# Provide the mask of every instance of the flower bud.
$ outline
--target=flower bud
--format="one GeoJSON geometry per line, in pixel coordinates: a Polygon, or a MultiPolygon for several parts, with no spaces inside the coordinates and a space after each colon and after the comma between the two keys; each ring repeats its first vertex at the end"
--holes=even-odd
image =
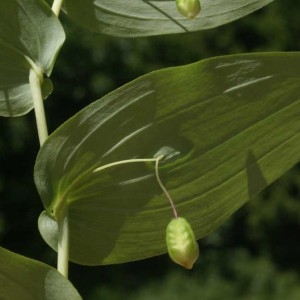
{"type": "Polygon", "coordinates": [[[166,231],[166,242],[169,255],[172,260],[176,263],[188,269],[192,268],[199,255],[199,249],[198,244],[195,238],[194,233],[190,225],[186,219],[179,217],[171,220],[168,225],[166,231]]]}
{"type": "Polygon", "coordinates": [[[201,9],[200,2],[199,0],[176,0],[176,3],[178,11],[184,16],[190,19],[192,19],[196,17],[200,12],[201,9]]]}

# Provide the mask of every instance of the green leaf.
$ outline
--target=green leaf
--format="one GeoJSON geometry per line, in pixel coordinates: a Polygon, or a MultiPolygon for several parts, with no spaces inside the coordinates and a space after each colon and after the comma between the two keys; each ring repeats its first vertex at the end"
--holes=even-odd
{"type": "MultiPolygon", "coordinates": [[[[62,27],[59,21],[45,2],[41,0],[1,0],[0,3],[0,116],[17,116],[25,114],[33,108],[32,99],[29,84],[29,71],[32,67],[39,72],[50,76],[56,57],[65,39],[65,35],[62,27]]],[[[51,91],[49,83],[49,78],[48,82],[42,86],[44,96],[48,95],[51,91]]]]}
{"type": "Polygon", "coordinates": [[[69,15],[72,20],[85,27],[94,31],[116,36],[134,37],[189,32],[212,28],[225,24],[243,17],[259,9],[273,1],[274,0],[239,0],[235,1],[221,0],[200,0],[201,4],[201,12],[194,20],[190,20],[180,14],[177,9],[175,0],[132,0],[128,1],[120,0],[64,0],[64,6],[65,12],[69,15]]]}
{"type": "Polygon", "coordinates": [[[57,242],[57,217],[67,208],[70,224],[70,259],[75,262],[90,265],[120,263],[154,256],[166,252],[165,229],[172,216],[172,209],[156,181],[153,163],[132,163],[111,167],[95,173],[93,169],[116,161],[135,158],[151,158],[157,154],[165,153],[167,160],[160,165],[160,176],[173,198],[180,216],[185,217],[191,224],[197,239],[204,237],[220,226],[227,218],[252,197],[287,171],[300,160],[300,53],[263,53],[226,56],[208,59],[190,65],[160,70],[141,77],[88,106],[65,123],[51,135],[39,152],[35,167],[35,181],[46,211],[41,215],[39,227],[43,238],[55,250],[57,242]]]}
{"type": "Polygon", "coordinates": [[[29,300],[65,300],[67,299],[78,300],[82,299],[72,284],[57,271],[53,268],[40,262],[27,258],[4,249],[0,247],[0,266],[1,264],[0,273],[0,298],[4,300],[16,299],[29,300]]]}

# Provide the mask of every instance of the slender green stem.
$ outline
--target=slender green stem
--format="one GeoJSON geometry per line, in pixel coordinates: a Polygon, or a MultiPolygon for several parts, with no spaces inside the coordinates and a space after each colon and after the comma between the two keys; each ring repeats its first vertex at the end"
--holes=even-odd
{"type": "Polygon", "coordinates": [[[131,163],[144,162],[155,162],[155,172],[158,183],[161,188],[165,194],[172,208],[173,214],[175,218],[178,218],[178,214],[174,203],[169,193],[163,184],[160,178],[158,168],[159,161],[165,156],[163,155],[161,155],[157,157],[152,159],[131,159],[114,162],[97,168],[92,172],[98,172],[111,167],[123,164],[131,163]]]}
{"type": "Polygon", "coordinates": [[[40,145],[41,147],[43,144],[48,136],[48,132],[46,119],[43,100],[41,89],[41,84],[43,75],[38,73],[33,69],[31,69],[29,75],[29,80],[33,101],[35,113],[37,127],[40,145]]]}
{"type": "Polygon", "coordinates": [[[123,160],[111,163],[97,168],[92,172],[98,172],[104,170],[104,169],[119,165],[124,164],[132,163],[143,162],[155,162],[159,159],[162,159],[160,158],[155,158],[151,159],[133,159],[123,160]]]}
{"type": "Polygon", "coordinates": [[[52,11],[54,12],[57,17],[58,17],[63,3],[63,0],[54,0],[52,7],[52,11]]]}
{"type": "Polygon", "coordinates": [[[163,184],[160,178],[158,169],[158,165],[161,158],[163,158],[163,154],[162,156],[160,156],[156,159],[155,170],[156,176],[158,183],[165,194],[167,198],[168,199],[173,211],[173,214],[175,218],[178,218],[178,214],[174,203],[169,193],[163,184]]]}
{"type": "Polygon", "coordinates": [[[66,213],[67,214],[62,214],[61,218],[60,218],[58,223],[59,233],[58,248],[57,265],[57,269],[64,277],[68,278],[69,253],[69,225],[68,214],[66,213]]]}

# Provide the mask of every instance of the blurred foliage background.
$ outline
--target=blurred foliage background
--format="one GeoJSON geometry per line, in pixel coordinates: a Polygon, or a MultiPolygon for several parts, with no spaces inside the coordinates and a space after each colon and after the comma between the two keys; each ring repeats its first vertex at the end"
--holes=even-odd
{"type": "MultiPolygon", "coordinates": [[[[187,271],[172,263],[166,255],[132,263],[101,267],[87,267],[70,264],[70,279],[86,300],[117,300],[121,299],[138,300],[174,300],[178,299],[229,300],[299,299],[300,295],[300,165],[298,165],[242,208],[214,233],[200,241],[201,255],[193,270],[187,271]]],[[[216,29],[186,34],[134,39],[125,39],[93,34],[74,25],[62,13],[61,18],[67,34],[67,40],[58,58],[52,77],[54,85],[54,92],[46,102],[46,108],[50,132],[82,108],[116,88],[146,73],[163,68],[191,63],[208,57],[247,52],[270,51],[300,51],[300,2],[292,0],[275,0],[272,4],[242,19],[216,29]]],[[[37,219],[43,208],[35,188],[32,176],[34,162],[39,146],[35,125],[34,115],[31,111],[29,115],[13,119],[0,118],[0,246],[55,266],[56,254],[42,241],[37,228],[37,219]]]]}

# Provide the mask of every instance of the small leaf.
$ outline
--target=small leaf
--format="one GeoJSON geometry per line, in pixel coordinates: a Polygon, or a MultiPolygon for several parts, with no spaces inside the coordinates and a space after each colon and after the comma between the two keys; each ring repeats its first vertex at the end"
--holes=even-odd
{"type": "MultiPolygon", "coordinates": [[[[201,13],[192,22],[178,13],[175,0],[166,0],[162,1],[148,0],[132,0],[128,1],[120,0],[64,0],[64,10],[71,19],[84,27],[94,31],[116,36],[132,37],[156,35],[190,32],[212,28],[225,24],[243,17],[255,11],[272,2],[274,0],[241,0],[237,1],[219,0],[201,0],[201,13]]],[[[178,0],[181,2],[185,1],[192,2],[196,0],[178,0]]]]}
{"type": "Polygon", "coordinates": [[[179,217],[171,220],[168,225],[166,231],[166,240],[168,252],[171,259],[176,263],[188,269],[192,268],[199,255],[199,248],[193,231],[190,225],[186,219],[181,217],[179,217]]]}
{"type": "Polygon", "coordinates": [[[45,99],[52,93],[53,89],[53,85],[52,81],[49,78],[45,78],[42,83],[42,87],[41,85],[43,99],[45,99]]]}
{"type": "MultiPolygon", "coordinates": [[[[65,39],[65,35],[62,27],[58,19],[52,12],[49,6],[43,0],[1,0],[0,3],[0,116],[18,116],[28,113],[33,107],[32,98],[29,85],[29,70],[32,68],[38,69],[40,72],[50,76],[56,57],[65,39]]],[[[52,85],[49,79],[45,79],[42,89],[43,95],[46,98],[52,90],[52,85]]]]}
{"type": "Polygon", "coordinates": [[[68,299],[77,300],[81,300],[81,297],[71,283],[56,270],[48,265],[42,263],[22,256],[11,252],[0,247],[0,299],[7,300],[13,299],[32,300],[64,300],[68,299]]]}

